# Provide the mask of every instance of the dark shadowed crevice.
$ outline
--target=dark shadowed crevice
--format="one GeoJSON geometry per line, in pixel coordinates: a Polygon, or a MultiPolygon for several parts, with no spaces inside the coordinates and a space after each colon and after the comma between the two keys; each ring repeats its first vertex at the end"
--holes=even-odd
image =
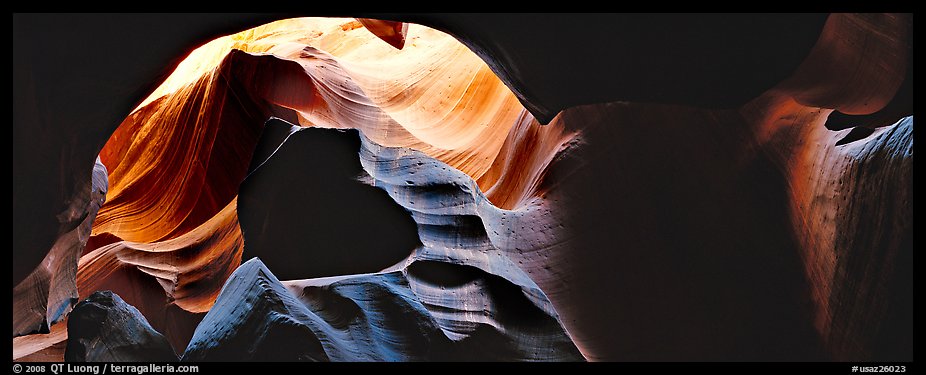
{"type": "Polygon", "coordinates": [[[425,261],[419,260],[410,265],[407,269],[409,277],[414,281],[445,289],[462,288],[470,284],[475,285],[492,301],[497,305],[493,315],[494,319],[503,324],[514,327],[520,324],[529,325],[534,324],[538,325],[545,324],[558,325],[554,318],[547,315],[530,301],[524,294],[522,288],[501,277],[472,266],[447,263],[435,261],[425,261]]]}
{"type": "Polygon", "coordinates": [[[101,247],[118,242],[123,241],[123,239],[117,236],[107,232],[92,236],[88,239],[81,256],[85,255],[90,252],[101,247]]]}
{"type": "Polygon", "coordinates": [[[416,280],[430,285],[442,287],[458,287],[474,281],[485,274],[483,271],[471,266],[453,264],[434,261],[419,261],[415,262],[408,267],[408,274],[416,280]]]}
{"type": "Polygon", "coordinates": [[[310,128],[298,131],[287,137],[282,135],[292,126],[281,120],[273,119],[268,122],[254,155],[273,155],[247,177],[239,190],[238,212],[245,243],[244,260],[259,256],[281,279],[301,279],[379,271],[402,260],[420,243],[415,223],[407,212],[380,189],[359,182],[356,177],[363,172],[357,155],[361,143],[356,130],[346,131],[310,128]],[[280,139],[286,139],[277,149],[280,139]]]}
{"type": "Polygon", "coordinates": [[[840,146],[864,139],[868,137],[874,133],[875,129],[863,127],[855,127],[847,134],[842,138],[835,143],[836,146],[840,146]]]}

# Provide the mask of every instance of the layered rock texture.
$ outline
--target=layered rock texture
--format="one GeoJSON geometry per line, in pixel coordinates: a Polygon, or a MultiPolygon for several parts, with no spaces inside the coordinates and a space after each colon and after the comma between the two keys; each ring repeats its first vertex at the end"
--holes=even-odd
{"type": "Polygon", "coordinates": [[[392,272],[296,281],[281,283],[261,261],[255,258],[241,265],[230,278],[213,308],[199,326],[184,354],[184,361],[274,361],[320,361],[527,360],[560,360],[577,361],[583,358],[556,320],[529,301],[516,286],[478,270],[462,268],[441,269],[426,262],[392,272]],[[429,271],[451,274],[451,279],[427,279],[429,271]],[[453,303],[465,299],[469,308],[453,303]]]}
{"type": "MultiPolygon", "coordinates": [[[[88,132],[64,133],[80,146],[61,146],[60,154],[80,157],[31,159],[23,141],[32,121],[51,121],[27,116],[42,106],[41,63],[15,70],[40,54],[22,43],[44,40],[43,21],[14,16],[14,123],[14,222],[35,226],[14,236],[13,360],[360,361],[496,360],[509,361],[694,360],[912,360],[912,16],[899,14],[835,14],[791,16],[514,16],[490,15],[481,24],[463,15],[285,19],[215,39],[189,52],[147,97],[100,90],[97,95],[121,96],[122,123],[93,125],[88,132]],[[700,52],[679,47],[678,40],[641,31],[642,24],[661,25],[694,47],[702,43],[713,46],[700,52]],[[52,197],[31,213],[18,198],[52,197]],[[32,162],[62,170],[60,177],[29,169],[32,162]],[[559,49],[552,56],[540,46],[555,42],[559,49]],[[96,328],[96,321],[124,322],[96,328]]],[[[268,20],[241,16],[244,25],[268,20]]]]}
{"type": "Polygon", "coordinates": [[[98,157],[92,168],[92,176],[89,188],[79,192],[78,196],[72,198],[67,210],[56,216],[59,226],[57,239],[39,265],[26,278],[13,288],[13,299],[17,302],[13,307],[13,336],[39,331],[48,333],[50,325],[59,321],[70,311],[77,298],[77,288],[75,282],[78,260],[89,239],[94,219],[105,199],[107,191],[107,170],[98,157]]]}

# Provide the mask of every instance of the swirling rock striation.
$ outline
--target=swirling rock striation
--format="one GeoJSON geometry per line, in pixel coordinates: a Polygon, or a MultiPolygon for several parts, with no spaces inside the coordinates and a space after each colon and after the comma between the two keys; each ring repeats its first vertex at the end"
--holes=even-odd
{"type": "Polygon", "coordinates": [[[20,283],[13,288],[12,318],[13,322],[13,337],[36,332],[49,334],[49,327],[64,318],[78,298],[78,288],[76,284],[77,262],[90,236],[92,224],[101,206],[105,202],[107,191],[107,170],[98,157],[93,167],[90,187],[71,199],[70,208],[56,216],[60,224],[57,239],[39,266],[20,283]]]}
{"type": "MultiPolygon", "coordinates": [[[[347,303],[335,302],[308,321],[301,314],[321,309],[311,301],[351,300],[366,316],[379,311],[375,301],[362,302],[356,288],[368,290],[384,303],[400,296],[442,333],[435,340],[479,344],[462,351],[484,359],[480,348],[497,348],[498,359],[564,359],[540,348],[564,348],[563,336],[588,360],[733,360],[910,359],[912,350],[912,117],[892,126],[894,116],[911,114],[902,104],[911,82],[912,16],[894,14],[832,14],[807,55],[816,31],[770,41],[793,44],[788,58],[744,72],[762,86],[743,107],[723,110],[692,107],[717,100],[684,100],[681,106],[632,82],[617,88],[612,80],[564,80],[570,74],[535,75],[553,65],[520,49],[479,43],[487,37],[449,20],[443,26],[476,51],[476,55],[448,36],[413,24],[400,31],[405,43],[400,51],[352,20],[284,20],[218,39],[194,51],[121,125],[99,155],[109,170],[109,193],[76,271],[80,297],[99,289],[116,289],[177,347],[185,347],[202,316],[234,328],[246,317],[227,306],[224,317],[212,307],[226,278],[252,250],[288,278],[311,280],[282,282],[297,298],[282,311],[299,311],[299,326],[350,326],[358,335],[345,339],[338,329],[315,334],[328,359],[434,358],[409,348],[404,355],[381,350],[380,335],[403,337],[383,348],[414,347],[421,336],[386,328],[406,318],[383,312],[380,320],[358,320],[347,303]],[[272,116],[302,127],[357,129],[361,140],[325,149],[310,141],[318,137],[296,127],[263,125],[272,116]],[[350,209],[324,220],[346,202],[390,211],[407,240],[371,245],[386,232],[381,221],[350,209]],[[512,315],[553,328],[542,332],[512,323],[512,315]],[[327,177],[323,180],[308,178],[285,180],[287,168],[327,177]],[[343,235],[353,223],[376,235],[356,239],[343,235]],[[312,242],[326,236],[346,239],[340,248],[312,242]],[[509,341],[509,333],[525,329],[538,335],[509,341]],[[333,259],[341,268],[329,269],[312,259],[333,259]],[[527,60],[542,68],[519,72],[527,60]],[[264,218],[274,221],[271,229],[259,227],[264,218]],[[299,261],[284,262],[290,252],[298,253],[299,261]],[[514,94],[491,73],[499,72],[514,94]]],[[[51,286],[48,299],[40,287],[14,295],[14,306],[31,304],[25,328],[56,319],[60,296],[73,296],[66,286],[51,286]]],[[[612,54],[584,47],[600,35],[563,44],[553,59],[582,67],[614,67],[612,54]],[[602,59],[582,60],[594,52],[602,59]]],[[[14,338],[14,358],[51,356],[67,334],[53,325],[50,335],[14,338]]],[[[631,37],[615,52],[659,75],[661,44],[638,57],[631,37]]],[[[789,18],[817,31],[816,16],[789,18]]],[[[778,49],[748,42],[743,44],[776,57],[778,49]]],[[[675,58],[664,60],[698,69],[699,61],[675,58]]],[[[553,22],[549,32],[574,36],[553,22]]],[[[714,86],[717,76],[693,74],[714,86]]],[[[197,333],[196,343],[221,339],[197,333]]],[[[645,86],[661,92],[674,84],[645,86]]],[[[16,237],[16,254],[27,247],[16,237]]],[[[247,322],[267,322],[260,313],[247,322]]],[[[67,183],[60,197],[73,196],[67,183]]],[[[573,69],[579,76],[596,70],[573,69]]]]}
{"type": "MultiPolygon", "coordinates": [[[[578,360],[582,357],[550,316],[531,319],[529,314],[518,314],[523,320],[509,321],[510,330],[479,322],[456,322],[460,331],[459,323],[470,323],[469,332],[448,337],[442,327],[452,321],[445,318],[455,309],[424,304],[419,298],[421,291],[409,286],[421,282],[402,271],[288,282],[282,283],[256,258],[246,262],[229,278],[215,306],[199,326],[184,355],[183,360],[199,361],[208,360],[237,361],[253,360],[272,361],[410,361],[433,360],[578,360]],[[432,318],[430,309],[440,310],[445,317],[439,321],[432,318]]],[[[500,294],[499,286],[484,278],[477,277],[468,283],[472,287],[480,284],[486,300],[494,302],[492,311],[500,315],[508,308],[529,308],[517,305],[526,301],[501,299],[512,295],[500,294]]],[[[434,298],[468,289],[465,284],[435,294],[437,288],[425,294],[434,298]]],[[[457,311],[459,318],[468,311],[457,311]]]]}

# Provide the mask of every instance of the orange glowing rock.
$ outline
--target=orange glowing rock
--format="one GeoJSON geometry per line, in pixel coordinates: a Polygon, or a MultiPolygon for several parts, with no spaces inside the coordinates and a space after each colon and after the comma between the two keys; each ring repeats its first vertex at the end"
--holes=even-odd
{"type": "MultiPolygon", "coordinates": [[[[590,360],[802,360],[879,358],[880,332],[903,330],[905,296],[890,288],[905,280],[912,244],[912,119],[873,132],[868,138],[842,146],[835,143],[850,131],[830,132],[823,124],[834,109],[855,115],[876,112],[890,102],[903,81],[910,50],[912,20],[902,15],[831,15],[815,48],[793,76],[739,109],[717,110],[650,103],[611,102],[570,107],[541,127],[481,59],[451,36],[416,24],[362,19],[287,19],[221,38],[196,49],[119,127],[99,155],[109,170],[109,193],[93,224],[93,237],[78,264],[76,279],[81,298],[99,289],[112,289],[141,311],[179,349],[191,339],[196,323],[211,309],[224,283],[241,262],[244,245],[237,209],[238,185],[244,180],[265,120],[273,115],[299,126],[359,130],[367,153],[360,156],[367,175],[417,220],[422,244],[407,259],[378,274],[407,275],[414,262],[439,262],[476,268],[517,286],[533,305],[558,320],[581,355],[590,360]],[[439,172],[434,159],[454,171],[439,172]],[[431,172],[411,176],[418,166],[431,172]],[[421,163],[407,168],[397,160],[421,163]]],[[[14,338],[14,359],[55,357],[67,336],[58,323],[49,335],[14,338]]],[[[464,314],[495,324],[494,317],[466,312],[466,304],[425,290],[416,296],[448,309],[451,323],[464,314]]],[[[317,279],[280,282],[292,291],[306,290],[333,280],[317,279]]],[[[199,335],[196,344],[205,347],[215,343],[199,335]]],[[[235,324],[213,315],[209,320],[235,324]]]]}
{"type": "MultiPolygon", "coordinates": [[[[99,154],[103,164],[109,166],[109,203],[102,207],[93,226],[94,238],[110,238],[98,249],[86,249],[77,271],[77,285],[82,297],[96,290],[113,289],[138,308],[158,327],[161,323],[152,317],[150,297],[120,290],[126,276],[114,276],[133,269],[159,283],[171,304],[193,313],[209,310],[224,280],[241,262],[241,237],[235,210],[236,189],[246,172],[264,120],[274,114],[305,126],[356,128],[383,145],[417,148],[477,178],[487,173],[503,145],[508,129],[527,114],[514,96],[476,55],[447,34],[412,24],[414,42],[399,50],[375,41],[377,37],[362,29],[340,27],[354,21],[342,19],[288,19],[214,40],[195,51],[123,122],[99,154]]],[[[178,336],[165,332],[176,343],[178,336]]]]}

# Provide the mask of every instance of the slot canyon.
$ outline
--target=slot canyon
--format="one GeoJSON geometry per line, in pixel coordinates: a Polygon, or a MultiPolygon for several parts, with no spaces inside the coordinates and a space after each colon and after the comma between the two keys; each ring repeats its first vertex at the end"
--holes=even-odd
{"type": "Polygon", "coordinates": [[[14,139],[13,361],[913,361],[913,14],[375,14],[346,12],[342,14],[13,14],[14,139]]]}

